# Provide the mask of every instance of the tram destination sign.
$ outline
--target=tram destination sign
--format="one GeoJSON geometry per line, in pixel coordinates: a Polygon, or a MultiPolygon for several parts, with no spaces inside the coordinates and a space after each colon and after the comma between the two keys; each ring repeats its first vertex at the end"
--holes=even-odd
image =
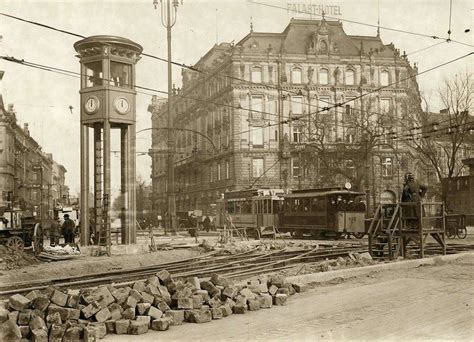
{"type": "Polygon", "coordinates": [[[287,3],[287,13],[302,13],[312,15],[319,15],[338,16],[342,15],[341,7],[337,5],[316,4],[310,3],[287,3]]]}

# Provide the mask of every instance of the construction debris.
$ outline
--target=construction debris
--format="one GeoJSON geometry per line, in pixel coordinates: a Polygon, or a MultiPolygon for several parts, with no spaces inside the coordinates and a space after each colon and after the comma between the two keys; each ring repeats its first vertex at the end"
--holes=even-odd
{"type": "Polygon", "coordinates": [[[137,281],[133,285],[119,288],[109,285],[92,289],[72,290],[66,291],[51,287],[43,291],[32,291],[26,295],[15,294],[9,298],[8,302],[0,303],[0,340],[18,340],[22,338],[37,341],[73,341],[77,340],[92,341],[103,338],[107,334],[118,334],[141,335],[149,330],[164,331],[173,326],[180,325],[184,322],[200,324],[227,317],[233,314],[244,314],[249,311],[270,308],[274,305],[285,305],[288,297],[297,292],[303,292],[305,288],[302,284],[290,284],[283,276],[265,276],[242,285],[217,274],[212,275],[209,280],[200,280],[196,276],[181,280],[174,280],[169,272],[163,270],[143,281],[137,281]]]}
{"type": "Polygon", "coordinates": [[[39,263],[39,260],[33,255],[23,251],[19,251],[0,244],[0,270],[8,270],[17,269],[31,265],[39,263]]]}

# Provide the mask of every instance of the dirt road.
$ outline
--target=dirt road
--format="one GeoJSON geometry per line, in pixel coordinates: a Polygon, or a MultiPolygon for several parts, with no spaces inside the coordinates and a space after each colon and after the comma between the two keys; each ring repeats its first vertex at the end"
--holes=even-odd
{"type": "MultiPolygon", "coordinates": [[[[225,319],[205,324],[185,324],[165,332],[151,332],[134,339],[142,341],[170,340],[191,341],[241,340],[245,341],[264,340],[304,341],[325,340],[424,340],[428,339],[445,340],[472,340],[474,336],[474,271],[474,253],[456,262],[434,266],[424,266],[409,270],[385,271],[335,284],[330,284],[315,287],[304,294],[292,296],[286,306],[252,312],[242,315],[234,315],[225,319]]],[[[109,335],[104,341],[130,341],[130,336],[109,335]]]]}

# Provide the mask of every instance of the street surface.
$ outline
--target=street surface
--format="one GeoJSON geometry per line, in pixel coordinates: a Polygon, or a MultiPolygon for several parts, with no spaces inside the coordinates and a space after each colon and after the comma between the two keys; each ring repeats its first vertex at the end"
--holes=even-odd
{"type": "MultiPolygon", "coordinates": [[[[305,293],[290,297],[287,305],[248,313],[244,315],[233,315],[225,319],[204,324],[186,324],[172,328],[165,332],[150,331],[145,335],[140,336],[140,341],[172,340],[189,341],[253,341],[257,340],[304,341],[327,340],[395,340],[399,341],[414,340],[473,340],[474,336],[474,268],[474,254],[470,254],[455,262],[445,263],[441,262],[436,266],[424,266],[408,270],[384,271],[334,284],[317,286],[305,293]]],[[[104,341],[130,341],[130,335],[108,335],[104,341]]]]}

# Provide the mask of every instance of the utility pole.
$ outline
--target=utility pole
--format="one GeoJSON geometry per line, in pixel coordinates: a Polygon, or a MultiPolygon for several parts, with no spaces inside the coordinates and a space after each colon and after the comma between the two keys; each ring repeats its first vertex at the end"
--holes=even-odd
{"type": "MultiPolygon", "coordinates": [[[[168,208],[169,226],[171,229],[172,235],[176,235],[177,231],[176,206],[175,195],[174,162],[175,153],[172,111],[173,110],[172,97],[172,77],[171,54],[171,28],[176,24],[177,10],[179,4],[178,0],[160,0],[161,8],[161,23],[167,30],[167,46],[168,58],[167,62],[168,66],[168,104],[167,123],[168,131],[167,135],[168,141],[168,164],[167,168],[168,174],[168,186],[167,190],[168,208]],[[171,10],[171,6],[173,6],[173,11],[171,10]]],[[[158,5],[158,0],[154,0],[153,3],[156,9],[158,5]]]]}

